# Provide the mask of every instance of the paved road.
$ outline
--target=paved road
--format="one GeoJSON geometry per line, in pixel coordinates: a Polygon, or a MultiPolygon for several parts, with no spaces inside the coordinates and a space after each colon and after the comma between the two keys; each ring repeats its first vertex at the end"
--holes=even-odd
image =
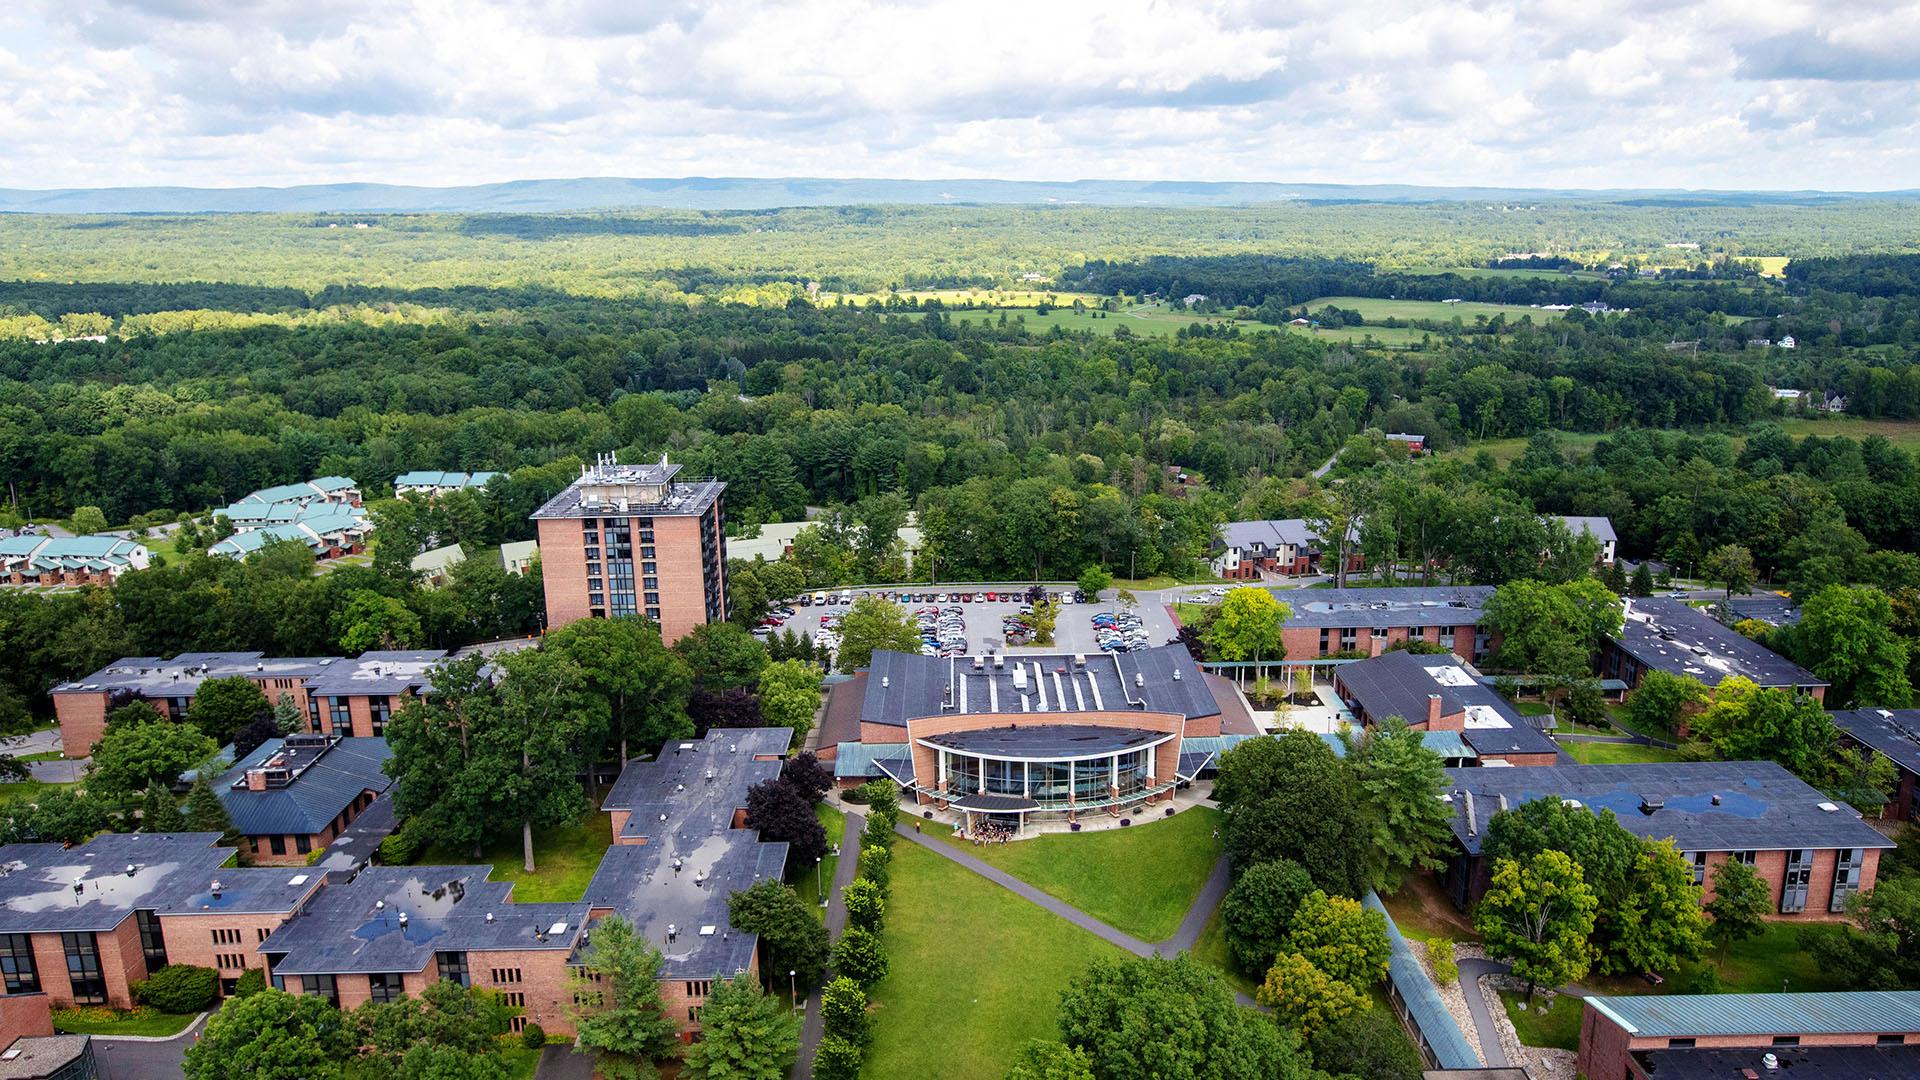
{"type": "Polygon", "coordinates": [[[571,1045],[548,1045],[544,1048],[535,1073],[537,1080],[593,1080],[593,1069],[594,1055],[586,1053],[576,1053],[571,1045]]]}
{"type": "MultiPolygon", "coordinates": [[[[842,889],[853,880],[858,864],[859,837],[865,828],[864,815],[842,806],[845,816],[841,851],[832,885],[825,922],[830,938],[836,938],[845,927],[846,913],[842,899],[842,889]]],[[[815,988],[807,1001],[801,1032],[799,1054],[792,1074],[793,1080],[811,1080],[813,1054],[823,1034],[823,1024],[820,990],[815,988]]]]}
{"type": "Polygon", "coordinates": [[[1310,475],[1316,479],[1323,478],[1328,473],[1338,460],[1338,453],[1328,459],[1325,463],[1313,470],[1310,475]]]}
{"type": "Polygon", "coordinates": [[[207,1017],[203,1014],[178,1035],[164,1039],[95,1036],[92,1041],[98,1080],[179,1080],[184,1077],[183,1063],[185,1050],[196,1038],[207,1017]]]}
{"type": "Polygon", "coordinates": [[[1192,950],[1231,884],[1231,873],[1227,858],[1223,854],[1217,861],[1199,893],[1173,936],[1155,946],[1156,953],[1169,958],[1180,952],[1192,950]]]}
{"type": "Polygon", "coordinates": [[[32,732],[27,734],[0,738],[0,753],[20,756],[62,750],[63,746],[60,729],[54,728],[32,732]]]}

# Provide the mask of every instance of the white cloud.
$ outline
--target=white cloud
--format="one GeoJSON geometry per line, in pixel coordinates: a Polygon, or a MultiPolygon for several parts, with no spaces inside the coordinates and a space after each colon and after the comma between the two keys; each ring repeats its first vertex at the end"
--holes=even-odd
{"type": "Polygon", "coordinates": [[[770,0],[552,0],[27,0],[0,8],[0,187],[287,184],[357,180],[444,184],[575,174],[1313,180],[1444,184],[1883,188],[1920,186],[1920,7],[1912,3],[1813,4],[1789,0],[1563,0],[1372,4],[1133,0],[770,0]]]}

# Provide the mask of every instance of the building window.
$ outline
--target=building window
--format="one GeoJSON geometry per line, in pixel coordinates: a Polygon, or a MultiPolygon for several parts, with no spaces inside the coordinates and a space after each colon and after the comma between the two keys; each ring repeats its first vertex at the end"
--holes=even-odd
{"type": "Polygon", "coordinates": [[[1321,628],[1319,632],[1319,650],[1322,655],[1329,651],[1330,637],[1330,630],[1327,628],[1321,628]]]}
{"type": "Polygon", "coordinates": [[[1787,864],[1779,911],[1789,914],[1801,912],[1806,906],[1812,867],[1812,852],[1808,849],[1791,849],[1787,855],[1787,864]]]}
{"type": "Polygon", "coordinates": [[[509,1019],[510,1031],[517,1034],[524,1031],[527,1023],[527,1018],[524,1016],[514,1016],[509,1019]]]}
{"type": "Polygon", "coordinates": [[[369,698],[371,729],[372,736],[379,737],[383,735],[384,729],[390,718],[392,709],[390,696],[384,695],[376,695],[369,698]]]}
{"type": "Polygon", "coordinates": [[[436,954],[437,971],[439,980],[454,982],[462,986],[469,986],[469,975],[466,952],[441,952],[436,954]]]}
{"type": "Polygon", "coordinates": [[[512,991],[501,993],[502,1000],[509,1006],[517,1008],[524,1008],[525,1004],[525,996],[524,992],[512,991]]]}
{"type": "Polygon", "coordinates": [[[1696,887],[1704,884],[1707,868],[1707,852],[1694,852],[1691,857],[1693,873],[1693,880],[1696,887]]]}
{"type": "Polygon", "coordinates": [[[1830,912],[1844,912],[1847,898],[1855,894],[1860,886],[1860,863],[1861,849],[1837,849],[1833,885],[1829,907],[1830,912]]]}
{"type": "Polygon", "coordinates": [[[274,835],[269,838],[269,844],[272,855],[282,855],[286,854],[286,847],[284,837],[279,835],[274,835]]]}
{"type": "Polygon", "coordinates": [[[106,985],[101,971],[95,933],[90,932],[67,932],[61,934],[73,999],[76,1005],[103,1005],[107,999],[106,985]]]}
{"type": "Polygon", "coordinates": [[[135,914],[143,953],[149,973],[167,964],[167,953],[160,923],[152,910],[137,910],[135,914]]]}
{"type": "Polygon", "coordinates": [[[403,976],[397,973],[376,973],[368,975],[369,993],[369,1000],[378,1003],[385,1003],[394,1001],[404,993],[403,976]]]}
{"type": "Polygon", "coordinates": [[[1413,626],[1408,628],[1408,641],[1420,641],[1424,639],[1425,628],[1420,626],[1413,626]]]}
{"type": "Polygon", "coordinates": [[[300,854],[306,854],[310,853],[312,849],[311,838],[306,835],[300,835],[295,838],[296,842],[296,851],[300,854]]]}
{"type": "Polygon", "coordinates": [[[1340,651],[1351,651],[1357,647],[1357,628],[1348,627],[1340,629],[1340,651]]]}
{"type": "Polygon", "coordinates": [[[1679,1037],[1669,1039],[1667,1046],[1668,1049],[1685,1049],[1694,1047],[1696,1040],[1692,1037],[1679,1037]]]}
{"type": "Polygon", "coordinates": [[[522,981],[521,969],[491,969],[490,974],[492,982],[496,985],[517,984],[522,981]]]}
{"type": "Polygon", "coordinates": [[[1795,1047],[1800,1045],[1800,1036],[1774,1036],[1771,1041],[1771,1045],[1778,1047],[1795,1047]]]}
{"type": "Polygon", "coordinates": [[[1891,1045],[1905,1045],[1905,1036],[1901,1034],[1881,1034],[1876,1037],[1876,1045],[1886,1046],[1891,1045]]]}
{"type": "Polygon", "coordinates": [[[352,725],[350,707],[347,698],[337,696],[330,699],[331,705],[331,715],[332,733],[338,735],[350,735],[352,731],[352,725]]]}
{"type": "Polygon", "coordinates": [[[684,983],[685,996],[692,998],[704,998],[711,993],[712,980],[695,980],[684,983]]]}
{"type": "Polygon", "coordinates": [[[223,998],[232,997],[237,991],[238,978],[223,978],[219,979],[220,995],[223,998]]]}
{"type": "Polygon", "coordinates": [[[329,973],[320,975],[305,975],[301,977],[303,994],[323,997],[337,1007],[339,1002],[335,977],[329,973]]]}
{"type": "Polygon", "coordinates": [[[8,995],[36,993],[40,988],[36,965],[32,951],[30,936],[25,934],[0,934],[0,975],[4,976],[5,991],[8,995]]]}
{"type": "Polygon", "coordinates": [[[1385,627],[1373,627],[1371,633],[1372,638],[1376,640],[1385,640],[1388,636],[1388,629],[1385,627]]]}
{"type": "Polygon", "coordinates": [[[1740,863],[1744,865],[1751,866],[1755,865],[1757,854],[1755,851],[1750,850],[1746,851],[1738,851],[1731,854],[1732,861],[1740,863]]]}

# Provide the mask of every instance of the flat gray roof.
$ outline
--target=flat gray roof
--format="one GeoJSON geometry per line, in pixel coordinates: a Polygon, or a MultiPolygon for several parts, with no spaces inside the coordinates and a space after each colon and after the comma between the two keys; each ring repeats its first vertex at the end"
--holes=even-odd
{"type": "Polygon", "coordinates": [[[1712,688],[1729,676],[1742,676],[1765,688],[1828,686],[1825,680],[1738,633],[1682,601],[1663,597],[1626,600],[1626,616],[1622,632],[1615,640],[1621,650],[1646,667],[1691,676],[1712,688]]]}
{"type": "Polygon", "coordinates": [[[309,737],[290,747],[287,739],[270,739],[221,776],[214,786],[236,829],[242,835],[314,835],[324,830],[336,817],[367,791],[382,793],[394,782],[383,772],[383,765],[392,755],[385,738],[337,738],[315,745],[309,737]],[[257,767],[291,772],[290,782],[262,791],[248,790],[245,775],[257,767]]]}
{"type": "Polygon", "coordinates": [[[1414,725],[1426,721],[1429,697],[1440,696],[1442,716],[1465,712],[1467,717],[1461,737],[1480,757],[1519,753],[1559,753],[1559,746],[1463,664],[1449,655],[1427,655],[1398,650],[1365,660],[1339,666],[1332,674],[1348,691],[1374,724],[1396,715],[1414,725]]]}
{"type": "Polygon", "coordinates": [[[252,904],[248,890],[268,887],[272,880],[284,880],[297,870],[272,870],[266,878],[220,868],[234,853],[232,848],[216,847],[218,833],[107,833],[73,849],[54,843],[0,845],[0,917],[0,933],[112,931],[137,909],[161,910],[187,903],[217,879],[234,884],[222,893],[228,904],[252,904]]]}
{"type": "Polygon", "coordinates": [[[719,480],[703,479],[682,482],[671,477],[680,470],[678,465],[656,465],[634,466],[618,465],[615,473],[577,480],[531,515],[534,520],[571,518],[695,516],[705,512],[720,496],[726,485],[719,480]],[[624,510],[615,503],[601,502],[589,506],[583,486],[589,489],[604,485],[663,486],[664,502],[644,504],[630,501],[624,510]]]}
{"type": "Polygon", "coordinates": [[[577,944],[588,910],[586,903],[511,903],[511,883],[487,881],[490,865],[368,867],[348,882],[329,884],[299,914],[278,928],[259,947],[260,952],[281,955],[273,967],[277,975],[420,972],[433,962],[435,952],[570,950],[577,944]]]}
{"type": "Polygon", "coordinates": [[[1911,772],[1920,773],[1920,709],[1861,709],[1828,713],[1837,727],[1862,744],[1886,756],[1901,768],[1911,772]]]}
{"type": "Polygon", "coordinates": [[[398,695],[409,692],[419,693],[431,690],[429,674],[432,667],[447,657],[445,650],[394,650],[368,652],[353,660],[342,660],[329,665],[307,683],[309,694],[316,696],[398,695]]]}
{"type": "Polygon", "coordinates": [[[1469,854],[1479,855],[1490,818],[1502,808],[1546,798],[1574,800],[1593,813],[1611,811],[1626,830],[1647,839],[1672,839],[1682,851],[1728,851],[1843,848],[1890,848],[1895,845],[1846,804],[1833,800],[1773,762],[1707,762],[1571,765],[1449,769],[1455,836],[1469,854]]]}
{"type": "Polygon", "coordinates": [[[124,691],[155,699],[194,696],[202,680],[235,676],[266,678],[310,679],[345,661],[337,657],[278,658],[255,652],[209,652],[183,653],[169,659],[154,657],[130,657],[121,659],[85,677],[53,688],[52,693],[124,691]]]}
{"type": "Polygon", "coordinates": [[[875,651],[865,684],[859,716],[860,721],[904,727],[908,721],[945,715],[1024,714],[1134,711],[1168,713],[1190,718],[1219,715],[1222,711],[1211,687],[1183,645],[1171,644],[1130,653],[1044,654],[1005,654],[994,657],[938,658],[887,650],[875,651]]]}
{"type": "Polygon", "coordinates": [[[1488,585],[1435,587],[1358,588],[1338,589],[1273,589],[1275,595],[1293,610],[1286,627],[1366,628],[1441,625],[1477,625],[1483,615],[1484,605],[1496,590],[1488,585]]]}

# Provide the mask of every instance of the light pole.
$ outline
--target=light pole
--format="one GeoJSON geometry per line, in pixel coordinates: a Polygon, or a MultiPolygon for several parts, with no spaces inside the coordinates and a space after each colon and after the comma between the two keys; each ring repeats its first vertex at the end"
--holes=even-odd
{"type": "Polygon", "coordinates": [[[797,1001],[797,971],[790,969],[790,999],[792,1003],[793,1013],[798,1014],[797,1001]]]}
{"type": "Polygon", "coordinates": [[[824,891],[822,875],[822,865],[823,857],[816,855],[816,890],[820,897],[820,907],[828,907],[828,897],[824,891]]]}

